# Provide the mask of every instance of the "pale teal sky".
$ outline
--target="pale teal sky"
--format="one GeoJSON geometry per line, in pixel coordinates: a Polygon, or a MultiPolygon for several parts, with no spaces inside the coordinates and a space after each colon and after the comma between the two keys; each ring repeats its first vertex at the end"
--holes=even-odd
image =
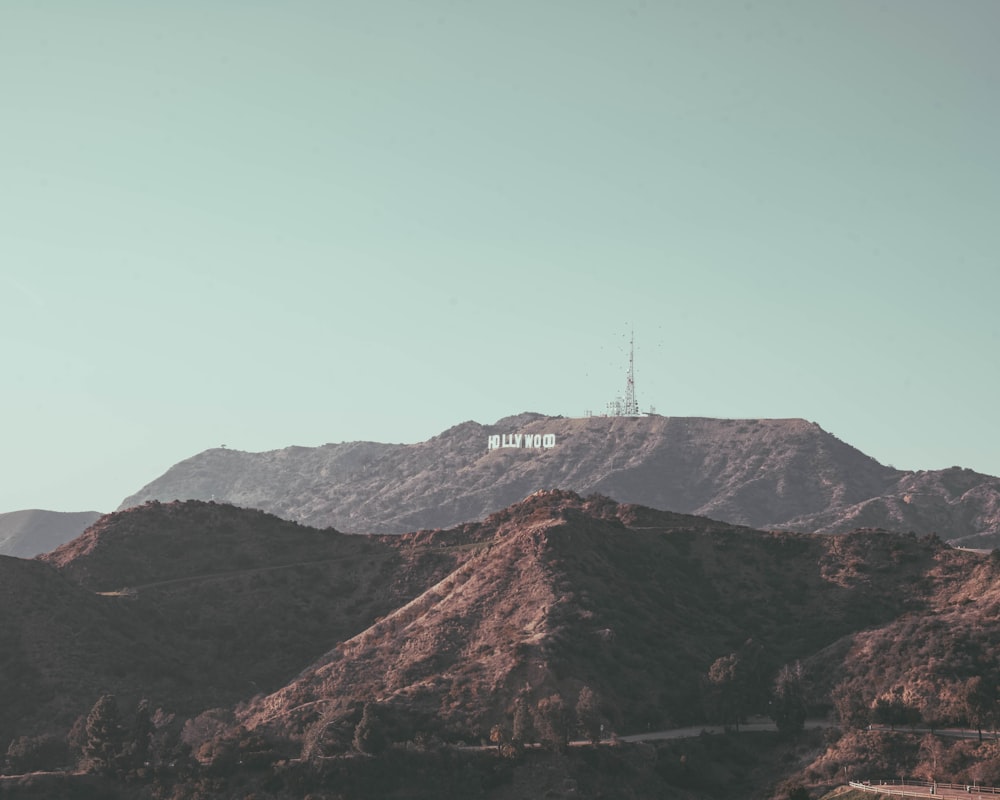
{"type": "Polygon", "coordinates": [[[0,431],[0,509],[108,510],[177,461],[218,444],[251,451],[356,439],[415,443],[469,418],[487,423],[524,410],[576,416],[598,411],[624,387],[625,342],[635,327],[639,403],[671,416],[806,417],[887,464],[914,469],[960,465],[1000,475],[1000,314],[1000,57],[1000,2],[980,1],[562,2],[397,2],[9,0],[0,6],[0,340],[3,425],[0,431]]]}

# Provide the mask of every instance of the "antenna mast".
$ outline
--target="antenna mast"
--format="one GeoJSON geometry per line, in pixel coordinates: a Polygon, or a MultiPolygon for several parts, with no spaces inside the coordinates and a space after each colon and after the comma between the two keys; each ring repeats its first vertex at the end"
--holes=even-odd
{"type": "Polygon", "coordinates": [[[634,370],[634,329],[631,333],[630,344],[629,366],[627,374],[626,391],[623,412],[624,416],[640,416],[639,408],[635,393],[634,370]]]}

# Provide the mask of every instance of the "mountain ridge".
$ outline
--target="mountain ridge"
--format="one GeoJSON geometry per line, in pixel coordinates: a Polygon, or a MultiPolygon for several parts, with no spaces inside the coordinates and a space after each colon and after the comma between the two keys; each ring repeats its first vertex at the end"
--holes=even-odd
{"type": "Polygon", "coordinates": [[[150,500],[213,499],[263,510],[307,524],[358,533],[398,533],[423,528],[442,528],[482,518],[538,490],[560,488],[586,494],[598,492],[624,502],[712,517],[759,528],[835,533],[868,526],[941,535],[946,540],[984,548],[1000,542],[1000,478],[960,470],[968,486],[958,491],[955,470],[905,471],[886,466],[810,422],[797,418],[732,420],[700,417],[553,417],[526,411],[485,426],[472,420],[455,425],[427,441],[409,445],[354,442],[253,453],[213,448],[186,459],[123,501],[121,509],[150,500]],[[533,447],[514,446],[514,442],[532,441],[533,447]],[[546,436],[552,446],[536,446],[546,436]]]}

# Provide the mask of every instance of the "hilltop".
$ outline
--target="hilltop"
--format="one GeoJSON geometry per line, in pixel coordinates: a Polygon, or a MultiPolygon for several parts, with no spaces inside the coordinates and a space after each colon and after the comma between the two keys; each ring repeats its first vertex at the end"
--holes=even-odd
{"type": "MultiPolygon", "coordinates": [[[[144,634],[100,647],[108,661],[130,680],[145,671],[134,659],[150,636],[156,642],[155,650],[170,653],[168,672],[180,681],[177,686],[148,687],[151,699],[184,714],[212,705],[228,705],[257,692],[277,688],[326,649],[368,627],[374,619],[395,609],[451,570],[464,554],[426,546],[410,553],[403,545],[413,537],[362,537],[309,528],[258,511],[211,503],[191,501],[166,504],[153,503],[105,516],[76,539],[30,563],[8,558],[11,568],[40,570],[67,595],[65,601],[77,613],[94,615],[95,621],[77,624],[80,629],[107,628],[103,621],[109,614],[139,628],[144,634]],[[85,602],[72,603],[75,596],[85,597],[85,602]]],[[[133,697],[132,684],[86,669],[75,676],[82,686],[66,696],[66,715],[83,713],[99,691],[112,690],[133,697]]],[[[26,590],[17,593],[10,620],[38,615],[37,607],[56,601],[26,590]]],[[[62,695],[63,685],[45,685],[40,691],[62,695]]],[[[65,666],[59,647],[54,647],[52,664],[65,666]]],[[[63,643],[77,642],[78,635],[52,635],[63,643]]],[[[72,718],[49,716],[49,722],[72,718]]]]}
{"type": "Polygon", "coordinates": [[[205,451],[176,465],[122,503],[122,509],[151,500],[212,499],[260,509],[307,524],[358,533],[399,533],[422,528],[443,528],[484,517],[538,490],[558,487],[583,494],[602,493],[618,501],[710,517],[757,528],[833,533],[868,527],[936,534],[949,541],[987,549],[1000,541],[1000,479],[961,469],[909,472],[885,466],[812,423],[798,419],[735,420],[652,416],[569,419],[526,413],[486,425],[466,421],[425,442],[410,445],[357,442],[249,453],[221,448],[205,451]],[[487,447],[491,436],[496,440],[523,446],[487,447]]]}

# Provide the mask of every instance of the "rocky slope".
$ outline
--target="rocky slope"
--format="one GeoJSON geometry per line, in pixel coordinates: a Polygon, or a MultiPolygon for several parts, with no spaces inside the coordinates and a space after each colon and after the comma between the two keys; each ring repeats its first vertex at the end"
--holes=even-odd
{"type": "Polygon", "coordinates": [[[912,473],[886,467],[806,420],[736,420],[661,417],[565,419],[525,413],[487,426],[467,421],[417,445],[394,445],[358,442],[255,453],[218,449],[206,451],[178,464],[123,502],[122,509],[150,500],[211,499],[252,507],[312,525],[354,532],[398,533],[421,528],[440,528],[486,516],[537,490],[559,488],[583,493],[600,492],[620,501],[706,516],[756,527],[836,533],[866,526],[941,535],[946,540],[987,548],[1000,541],[1000,479],[958,469],[912,473]],[[491,435],[501,443],[523,445],[488,448],[491,435]]]}
{"type": "Polygon", "coordinates": [[[25,510],[0,514],[0,554],[22,558],[30,558],[50,550],[76,537],[101,516],[98,512],[56,512],[41,510],[25,510]]]}
{"type": "MultiPolygon", "coordinates": [[[[276,692],[267,703],[273,713],[288,698],[336,697],[327,712],[350,714],[360,697],[375,697],[420,710],[455,730],[484,724],[527,685],[537,697],[593,683],[627,726],[695,720],[702,714],[697,683],[712,660],[753,638],[765,648],[770,666],[812,653],[855,629],[885,622],[914,605],[931,585],[915,574],[937,558],[961,559],[959,552],[922,545],[914,538],[874,533],[835,539],[790,533],[769,534],[706,519],[561,492],[540,492],[482,521],[445,530],[396,535],[352,536],[309,528],[254,510],[198,501],[148,504],[106,516],[78,538],[33,562],[6,559],[10,595],[0,632],[19,642],[38,635],[51,642],[51,659],[41,666],[47,647],[29,649],[30,658],[6,662],[15,673],[56,670],[57,676],[37,687],[41,697],[62,696],[58,710],[48,709],[28,727],[69,722],[111,687],[132,698],[148,680],[151,701],[181,713],[276,692]],[[857,562],[894,564],[896,550],[912,553],[891,576],[874,580],[857,562]],[[24,575],[45,578],[44,589],[33,590],[24,575]]],[[[17,675],[9,674],[6,686],[19,686],[17,675]]]]}
{"type": "MultiPolygon", "coordinates": [[[[864,529],[835,536],[766,531],[563,491],[542,491],[473,524],[400,535],[348,535],[305,527],[259,511],[200,501],[146,504],[104,517],[80,538],[34,561],[0,557],[0,749],[16,736],[65,733],[104,691],[115,692],[124,708],[147,696],[165,724],[184,731],[185,741],[211,765],[233,736],[280,759],[305,757],[301,780],[319,780],[318,766],[350,773],[360,760],[346,757],[366,704],[415,777],[439,762],[426,748],[430,740],[481,741],[495,724],[510,732],[519,705],[537,722],[554,696],[571,709],[588,686],[609,729],[624,733],[702,722],[718,712],[719,699],[706,678],[719,659],[736,659],[744,712],[765,714],[775,674],[784,664],[803,662],[812,714],[828,711],[833,687],[844,683],[868,710],[901,688],[919,711],[952,722],[968,712],[963,693],[972,677],[999,682],[1000,559],[951,548],[938,539],[864,529]]],[[[686,785],[705,777],[664,767],[657,780],[686,785]]],[[[716,790],[654,796],[723,797],[732,788],[721,781],[716,790]]],[[[717,770],[717,753],[704,752],[706,775],[717,770]]],[[[579,764],[566,778],[588,774],[579,764]]]]}
{"type": "Polygon", "coordinates": [[[486,521],[481,527],[493,531],[484,548],[437,584],[367,630],[331,650],[280,691],[255,703],[245,714],[246,725],[276,726],[295,735],[334,728],[356,715],[359,698],[375,699],[393,716],[417,731],[428,722],[466,734],[508,720],[519,697],[533,705],[555,693],[573,703],[584,685],[599,693],[616,728],[630,731],[690,724],[705,717],[703,680],[715,658],[749,648],[765,684],[782,664],[809,657],[856,631],[893,622],[900,614],[924,611],[943,585],[958,586],[976,557],[946,548],[938,541],[871,531],[831,538],[789,533],[766,533],[690,517],[561,492],[540,492],[486,521]]]}

